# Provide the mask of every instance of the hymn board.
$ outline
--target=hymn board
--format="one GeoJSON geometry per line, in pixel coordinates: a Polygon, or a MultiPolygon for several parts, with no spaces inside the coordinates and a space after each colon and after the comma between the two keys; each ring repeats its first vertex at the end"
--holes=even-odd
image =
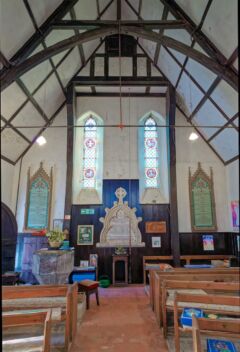
{"type": "Polygon", "coordinates": [[[205,173],[201,167],[201,163],[198,163],[198,167],[195,173],[191,176],[191,171],[189,167],[189,194],[190,198],[191,218],[192,231],[216,231],[217,229],[216,221],[215,202],[213,182],[213,176],[212,169],[210,169],[210,177],[205,173]]]}
{"type": "Polygon", "coordinates": [[[25,221],[25,230],[39,230],[49,228],[50,223],[50,219],[52,191],[52,167],[49,176],[43,168],[43,163],[41,162],[39,168],[34,175],[30,178],[30,167],[28,173],[27,194],[26,198],[25,221]]]}

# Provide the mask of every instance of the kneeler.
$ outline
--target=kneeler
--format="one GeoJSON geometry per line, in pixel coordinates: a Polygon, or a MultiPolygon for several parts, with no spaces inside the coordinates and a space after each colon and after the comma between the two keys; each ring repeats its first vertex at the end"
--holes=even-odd
{"type": "Polygon", "coordinates": [[[96,297],[97,305],[99,305],[99,300],[98,291],[99,283],[100,282],[91,280],[85,279],[87,280],[83,280],[78,283],[78,291],[81,292],[85,292],[86,294],[86,302],[87,308],[88,310],[90,306],[90,302],[89,298],[91,294],[95,293],[96,297]]]}

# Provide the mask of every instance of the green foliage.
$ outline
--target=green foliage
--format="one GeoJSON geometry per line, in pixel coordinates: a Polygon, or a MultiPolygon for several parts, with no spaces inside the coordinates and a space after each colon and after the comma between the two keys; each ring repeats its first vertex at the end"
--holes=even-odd
{"type": "Polygon", "coordinates": [[[49,231],[46,235],[47,236],[49,241],[54,242],[62,242],[65,238],[65,233],[61,231],[57,230],[53,230],[49,231]]]}

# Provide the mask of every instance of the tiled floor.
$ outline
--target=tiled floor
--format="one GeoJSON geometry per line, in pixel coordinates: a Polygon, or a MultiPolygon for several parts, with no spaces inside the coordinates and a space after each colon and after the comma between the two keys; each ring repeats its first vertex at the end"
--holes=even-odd
{"type": "Polygon", "coordinates": [[[143,286],[134,286],[100,289],[100,306],[96,306],[95,296],[91,295],[90,309],[86,312],[82,323],[70,352],[94,352],[98,351],[117,352],[168,352],[167,348],[159,328],[156,323],[154,315],[150,308],[148,298],[144,292],[143,286]]]}

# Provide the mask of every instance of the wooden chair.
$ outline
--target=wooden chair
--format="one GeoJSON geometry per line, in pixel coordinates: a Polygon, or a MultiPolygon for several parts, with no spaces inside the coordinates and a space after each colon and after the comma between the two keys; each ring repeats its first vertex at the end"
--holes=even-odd
{"type": "Polygon", "coordinates": [[[192,319],[192,326],[193,348],[193,352],[205,352],[202,348],[201,339],[201,335],[204,334],[209,336],[213,336],[215,339],[218,335],[221,339],[222,337],[231,338],[236,338],[240,339],[240,324],[239,320],[226,319],[222,320],[215,320],[204,318],[196,318],[193,314],[192,319]]]}
{"type": "Polygon", "coordinates": [[[184,328],[179,325],[178,317],[183,308],[178,305],[181,303],[188,303],[188,307],[193,307],[196,303],[198,304],[200,303],[202,308],[206,311],[213,313],[229,315],[233,315],[239,317],[240,313],[239,309],[240,301],[240,297],[234,296],[209,295],[186,294],[176,293],[174,300],[174,330],[175,348],[175,352],[180,352],[180,332],[184,333],[189,333],[193,330],[190,328],[184,328]]]}
{"type": "MultiPolygon", "coordinates": [[[[41,336],[41,338],[43,342],[43,352],[50,352],[51,327],[51,310],[49,310],[45,312],[29,313],[21,314],[15,314],[3,315],[2,318],[2,325],[3,329],[6,328],[20,326],[24,326],[43,325],[43,336],[41,336]]],[[[15,343],[17,344],[17,338],[15,343]]],[[[3,341],[3,345],[4,347],[4,343],[3,341]]]]}
{"type": "MultiPolygon", "coordinates": [[[[49,303],[42,302],[41,298],[52,297],[52,298],[57,297],[55,298],[61,297],[66,298],[60,303],[56,298],[56,301],[51,302],[51,308],[61,307],[61,312],[60,321],[65,321],[65,348],[67,352],[75,336],[77,328],[77,314],[78,292],[78,287],[76,282],[72,285],[48,285],[26,286],[6,286],[2,288],[2,309],[5,311],[9,311],[22,310],[23,306],[22,299],[34,299],[34,309],[40,309],[49,308],[49,303]]],[[[24,309],[33,309],[33,305],[28,304],[26,300],[24,303],[24,309]]]]}
{"type": "Polygon", "coordinates": [[[214,294],[227,294],[225,295],[233,294],[238,297],[239,293],[239,282],[223,282],[201,281],[180,281],[164,280],[162,283],[162,310],[163,332],[165,339],[167,335],[167,311],[173,311],[173,302],[170,301],[167,305],[168,299],[168,292],[171,290],[175,291],[176,290],[184,290],[185,292],[189,290],[189,292],[194,294],[199,292],[200,290],[204,292],[200,294],[206,294],[210,291],[214,291],[214,294]]]}

